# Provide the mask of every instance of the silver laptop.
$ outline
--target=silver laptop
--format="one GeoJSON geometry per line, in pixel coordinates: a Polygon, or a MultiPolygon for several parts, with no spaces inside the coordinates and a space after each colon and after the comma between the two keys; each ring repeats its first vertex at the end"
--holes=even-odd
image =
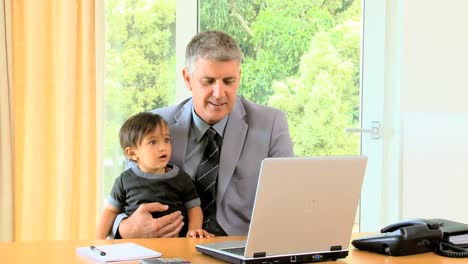
{"type": "Polygon", "coordinates": [[[344,258],[348,255],[348,250],[363,179],[368,158],[364,156],[328,156],[318,157],[267,158],[262,162],[251,221],[246,241],[233,241],[195,245],[197,251],[232,263],[298,263],[333,260],[344,258]]]}

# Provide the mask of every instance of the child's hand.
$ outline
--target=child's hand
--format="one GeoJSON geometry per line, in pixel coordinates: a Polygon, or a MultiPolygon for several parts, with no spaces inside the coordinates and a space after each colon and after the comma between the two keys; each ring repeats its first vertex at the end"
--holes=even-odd
{"type": "Polygon", "coordinates": [[[198,238],[196,237],[203,238],[209,238],[214,237],[214,235],[202,229],[192,229],[194,230],[189,230],[187,233],[187,237],[194,238],[198,238]]]}

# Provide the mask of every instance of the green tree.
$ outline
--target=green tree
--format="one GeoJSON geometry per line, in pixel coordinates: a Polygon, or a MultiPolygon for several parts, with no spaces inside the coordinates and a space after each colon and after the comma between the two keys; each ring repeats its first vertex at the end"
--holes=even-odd
{"type": "Polygon", "coordinates": [[[242,84],[239,93],[249,99],[259,103],[267,103],[269,97],[273,94],[272,83],[298,74],[299,61],[306,50],[314,34],[319,31],[328,30],[334,26],[334,20],[339,19],[341,14],[349,8],[354,0],[331,0],[327,1],[321,0],[268,0],[264,1],[230,0],[211,1],[205,0],[201,2],[201,30],[218,29],[225,31],[230,34],[238,40],[246,56],[243,66],[242,84]]]}
{"type": "Polygon", "coordinates": [[[249,99],[262,104],[268,104],[283,109],[287,113],[296,154],[301,155],[355,154],[359,149],[359,137],[344,134],[343,128],[347,126],[357,126],[359,121],[360,31],[361,0],[272,0],[258,1],[236,0],[202,0],[201,5],[201,30],[220,29],[230,34],[239,41],[246,56],[243,66],[242,84],[239,93],[249,99]]]}
{"type": "Polygon", "coordinates": [[[105,158],[104,163],[105,193],[108,193],[113,178],[120,174],[123,164],[123,154],[118,141],[118,132],[125,119],[136,113],[168,105],[175,97],[175,0],[160,1],[142,0],[107,0],[106,5],[106,61],[105,94],[104,154],[105,158]]]}
{"type": "Polygon", "coordinates": [[[250,99],[260,103],[266,103],[269,97],[273,94],[272,85],[273,81],[278,81],[298,74],[299,62],[303,54],[306,50],[312,38],[317,31],[329,29],[333,24],[333,19],[327,8],[319,7],[316,2],[308,0],[288,0],[286,1],[267,1],[268,5],[263,8],[259,13],[256,20],[252,24],[252,30],[254,34],[251,41],[256,51],[255,56],[248,57],[245,62],[241,93],[250,99]]]}
{"type": "Polygon", "coordinates": [[[273,86],[275,93],[270,99],[270,105],[283,109],[287,114],[291,133],[295,146],[296,155],[323,155],[358,154],[359,148],[359,138],[344,133],[344,127],[358,126],[359,122],[356,112],[359,107],[359,46],[361,27],[358,21],[348,20],[327,32],[323,31],[315,35],[311,43],[309,51],[302,57],[299,76],[290,78],[285,81],[275,82],[273,86]]]}

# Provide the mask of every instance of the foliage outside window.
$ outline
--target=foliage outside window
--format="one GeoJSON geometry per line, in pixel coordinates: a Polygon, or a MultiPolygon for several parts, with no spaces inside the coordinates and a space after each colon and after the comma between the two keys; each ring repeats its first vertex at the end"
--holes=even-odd
{"type": "Polygon", "coordinates": [[[105,9],[106,31],[106,59],[104,129],[104,186],[103,195],[108,196],[114,179],[121,173],[124,166],[124,155],[118,140],[118,133],[121,126],[128,117],[139,112],[169,105],[175,100],[175,0],[107,0],[105,9]]]}
{"type": "Polygon", "coordinates": [[[242,84],[238,93],[253,101],[280,108],[286,112],[297,156],[359,154],[359,137],[344,133],[344,127],[359,127],[360,84],[361,1],[355,0],[200,0],[200,21],[201,31],[212,29],[222,30],[234,36],[239,42],[246,56],[242,69],[242,84]]]}

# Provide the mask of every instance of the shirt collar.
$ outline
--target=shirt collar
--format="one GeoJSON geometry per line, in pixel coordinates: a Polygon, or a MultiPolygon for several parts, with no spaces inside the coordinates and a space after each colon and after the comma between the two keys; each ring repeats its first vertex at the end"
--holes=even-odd
{"type": "MultiPolygon", "coordinates": [[[[201,119],[195,112],[193,105],[192,106],[192,120],[193,120],[192,124],[195,134],[196,141],[199,142],[202,138],[205,133],[211,126],[201,119]]],[[[227,114],[224,118],[212,126],[221,137],[223,137],[225,128],[229,117],[227,114]]]]}

